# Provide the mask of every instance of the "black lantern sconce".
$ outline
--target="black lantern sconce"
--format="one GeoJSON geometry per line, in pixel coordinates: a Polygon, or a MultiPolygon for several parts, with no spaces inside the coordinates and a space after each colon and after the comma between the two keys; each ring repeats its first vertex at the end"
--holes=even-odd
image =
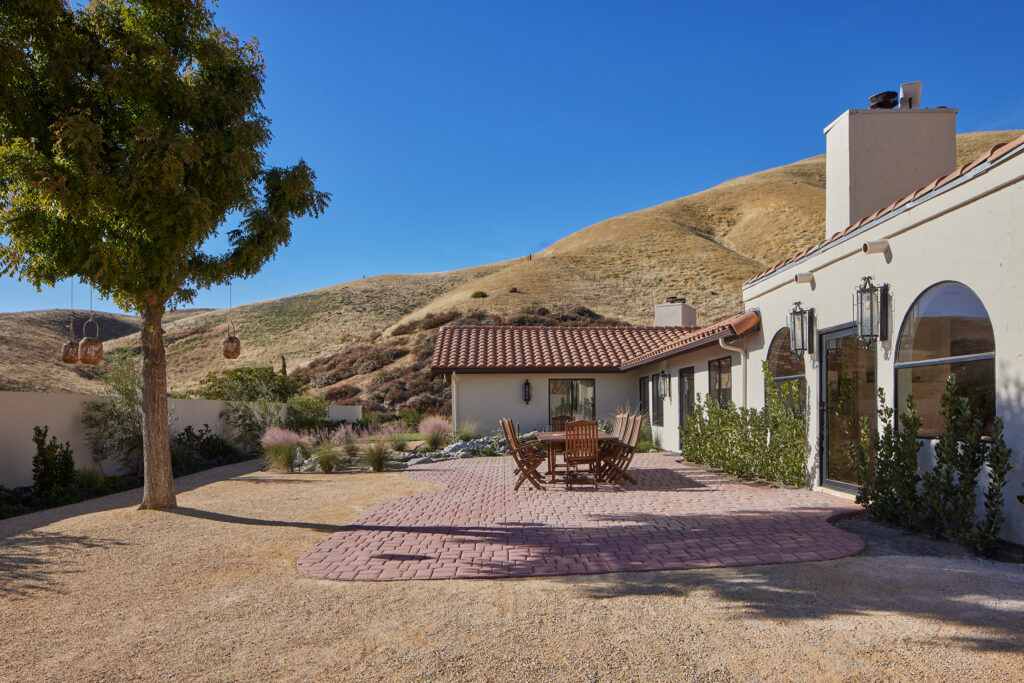
{"type": "Polygon", "coordinates": [[[814,309],[803,309],[801,302],[796,302],[789,315],[790,349],[794,354],[802,358],[805,353],[814,354],[812,329],[814,321],[814,309]]]}
{"type": "Polygon", "coordinates": [[[855,292],[855,318],[858,338],[867,349],[877,340],[883,341],[887,340],[889,335],[888,324],[889,292],[889,284],[884,284],[880,286],[873,284],[871,276],[864,276],[861,284],[855,292]]]}
{"type": "Polygon", "coordinates": [[[523,384],[522,392],[523,398],[524,403],[528,405],[530,402],[532,397],[530,381],[526,379],[523,384]]]}
{"type": "Polygon", "coordinates": [[[671,398],[671,389],[670,376],[667,371],[662,371],[657,375],[658,379],[658,386],[657,384],[659,398],[671,398]]]}

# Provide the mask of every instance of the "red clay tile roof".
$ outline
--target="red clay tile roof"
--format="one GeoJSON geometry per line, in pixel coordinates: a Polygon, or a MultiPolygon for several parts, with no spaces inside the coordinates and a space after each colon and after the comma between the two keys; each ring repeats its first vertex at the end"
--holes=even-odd
{"type": "Polygon", "coordinates": [[[619,371],[631,367],[636,359],[654,354],[659,358],[710,342],[722,336],[734,336],[750,330],[750,315],[757,325],[757,312],[750,312],[702,328],[621,326],[617,327],[542,327],[461,326],[440,328],[431,363],[433,372],[452,372],[599,371],[619,371]]]}
{"type": "Polygon", "coordinates": [[[952,172],[933,181],[927,185],[883,208],[797,254],[777,263],[747,280],[745,286],[762,279],[784,267],[837,242],[871,222],[888,215],[912,201],[917,200],[930,193],[967,174],[982,164],[993,163],[1001,157],[1018,148],[1024,147],[1024,135],[1009,142],[996,145],[973,161],[963,165],[952,172]]]}
{"type": "Polygon", "coordinates": [[[707,344],[717,340],[735,337],[740,337],[757,330],[760,324],[760,317],[758,311],[747,311],[694,330],[678,341],[660,347],[639,355],[622,364],[620,369],[627,370],[652,362],[664,359],[707,344]]]}

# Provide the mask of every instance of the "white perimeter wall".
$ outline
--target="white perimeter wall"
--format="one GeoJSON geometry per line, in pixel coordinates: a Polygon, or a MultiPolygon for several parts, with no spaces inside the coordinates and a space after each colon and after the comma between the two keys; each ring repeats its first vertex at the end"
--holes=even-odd
{"type": "MultiPolygon", "coordinates": [[[[994,330],[996,349],[997,414],[1005,420],[1007,442],[1013,450],[1012,467],[1004,492],[1006,517],[1003,536],[1015,543],[1024,543],[1024,506],[1017,501],[1024,479],[1024,155],[1018,155],[967,182],[909,209],[827,250],[744,289],[745,306],[761,310],[763,332],[751,345],[748,377],[751,406],[763,405],[760,364],[775,333],[787,324],[787,315],[795,300],[815,309],[817,329],[824,330],[853,322],[852,297],[863,276],[871,275],[877,284],[890,284],[890,339],[880,343],[876,358],[877,386],[884,389],[890,406],[894,404],[896,342],[905,316],[919,295],[934,284],[950,280],[964,284],[976,293],[988,311],[994,330]],[[864,241],[889,239],[891,254],[861,254],[864,241]],[[814,285],[792,283],[792,279],[796,272],[814,272],[814,285]]],[[[809,407],[808,465],[817,483],[820,385],[818,374],[820,355],[805,355],[809,407]]],[[[930,468],[932,461],[932,442],[926,442],[919,464],[930,468]]]]}
{"type": "MultiPolygon", "coordinates": [[[[56,437],[60,442],[71,441],[76,466],[81,469],[97,466],[86,438],[86,431],[81,419],[85,403],[102,398],[93,395],[21,392],[0,392],[0,485],[11,487],[32,485],[32,460],[36,448],[32,440],[34,426],[49,426],[49,437],[56,437]]],[[[226,428],[220,416],[228,404],[222,401],[171,398],[168,402],[174,418],[172,433],[178,433],[188,426],[198,428],[207,423],[214,432],[224,435],[226,428]]],[[[358,421],[361,417],[361,406],[331,406],[328,413],[332,420],[358,421]]],[[[117,463],[109,458],[99,465],[108,474],[118,473],[117,463]]]]}

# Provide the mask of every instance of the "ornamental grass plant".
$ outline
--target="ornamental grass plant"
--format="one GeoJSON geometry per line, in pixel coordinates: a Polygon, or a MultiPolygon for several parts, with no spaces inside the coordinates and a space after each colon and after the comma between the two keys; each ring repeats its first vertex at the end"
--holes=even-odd
{"type": "Polygon", "coordinates": [[[293,471],[296,454],[302,440],[301,436],[294,431],[273,425],[266,428],[260,440],[266,458],[270,467],[276,470],[287,472],[293,471]]]}
{"type": "Polygon", "coordinates": [[[441,416],[427,416],[419,423],[418,430],[428,448],[432,451],[439,450],[444,447],[449,436],[452,432],[452,426],[449,420],[441,416]]]}

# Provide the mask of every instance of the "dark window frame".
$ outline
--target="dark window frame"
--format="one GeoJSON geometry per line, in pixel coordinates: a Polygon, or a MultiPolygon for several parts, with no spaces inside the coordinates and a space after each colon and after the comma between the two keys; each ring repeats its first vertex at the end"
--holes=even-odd
{"type": "Polygon", "coordinates": [[[678,371],[679,385],[678,393],[679,401],[679,426],[680,430],[685,430],[687,420],[693,413],[695,406],[696,399],[694,379],[695,375],[695,367],[691,366],[686,368],[682,368],[678,371]],[[688,378],[684,385],[684,377],[688,378]]]}
{"type": "Polygon", "coordinates": [[[722,405],[732,402],[732,356],[725,356],[713,359],[708,362],[709,384],[709,388],[708,395],[722,405]],[[722,378],[727,372],[730,378],[729,387],[723,390],[722,383],[722,378]],[[727,396],[723,397],[724,390],[728,392],[727,396]],[[727,369],[723,372],[723,363],[727,369]]]}
{"type": "Polygon", "coordinates": [[[644,376],[639,377],[639,412],[642,414],[647,414],[649,407],[650,381],[650,376],[644,376]]]}
{"type": "Polygon", "coordinates": [[[589,382],[593,385],[594,404],[593,409],[594,415],[588,417],[584,414],[584,419],[588,419],[592,420],[596,419],[596,378],[591,378],[582,377],[578,378],[548,378],[548,419],[550,424],[552,416],[552,407],[551,403],[553,382],[564,382],[575,383],[570,385],[570,402],[574,407],[578,405],[578,383],[583,382],[589,382]]]}

